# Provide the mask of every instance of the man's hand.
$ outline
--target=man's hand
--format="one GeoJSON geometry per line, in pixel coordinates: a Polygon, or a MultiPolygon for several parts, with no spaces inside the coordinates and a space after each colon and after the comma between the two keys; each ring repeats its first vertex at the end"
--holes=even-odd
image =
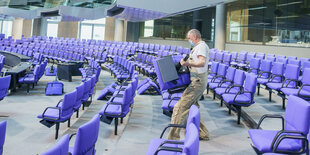
{"type": "Polygon", "coordinates": [[[189,62],[185,61],[183,60],[185,59],[181,59],[180,64],[183,66],[189,66],[190,65],[189,62]]]}

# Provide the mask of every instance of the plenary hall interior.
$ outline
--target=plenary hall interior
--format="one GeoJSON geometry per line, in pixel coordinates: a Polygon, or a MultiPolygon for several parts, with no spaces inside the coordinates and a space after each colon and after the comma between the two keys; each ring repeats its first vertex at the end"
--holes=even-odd
{"type": "Polygon", "coordinates": [[[310,109],[310,0],[114,0],[0,0],[0,155],[168,155],[272,155],[295,154],[309,155],[310,109]]]}

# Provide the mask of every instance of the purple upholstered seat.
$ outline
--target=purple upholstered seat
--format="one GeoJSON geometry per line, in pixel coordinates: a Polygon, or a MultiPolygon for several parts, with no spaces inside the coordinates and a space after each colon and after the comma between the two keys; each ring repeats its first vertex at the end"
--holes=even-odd
{"type": "Polygon", "coordinates": [[[77,112],[76,115],[77,119],[79,116],[79,108],[80,108],[82,104],[82,100],[84,92],[84,89],[85,83],[83,82],[78,86],[76,88],[77,95],[75,104],[73,108],[75,112],[76,111],[77,112]]]}
{"type": "Polygon", "coordinates": [[[56,124],[56,132],[55,139],[59,138],[58,137],[59,124],[68,120],[68,125],[70,128],[70,119],[72,115],[74,112],[73,108],[75,104],[76,100],[76,95],[77,95],[76,91],[72,91],[74,92],[69,93],[64,96],[63,100],[60,100],[56,106],[54,107],[47,107],[42,114],[38,115],[37,117],[43,120],[44,120],[57,123],[56,124]]]}
{"type": "Polygon", "coordinates": [[[241,86],[242,87],[244,82],[245,76],[245,75],[244,71],[240,70],[237,69],[235,72],[233,83],[234,84],[227,86],[229,87],[223,88],[216,88],[215,90],[216,94],[222,96],[222,94],[227,93],[237,94],[235,93],[239,92],[241,86]]]}
{"type": "MultiPolygon", "coordinates": [[[[261,119],[258,124],[258,129],[250,129],[248,132],[252,141],[253,146],[258,152],[263,153],[272,152],[273,148],[280,138],[286,135],[293,135],[307,137],[309,130],[310,108],[310,104],[306,101],[298,97],[294,96],[289,96],[284,118],[278,115],[264,115],[261,119]],[[278,131],[274,130],[263,130],[259,129],[261,122],[266,118],[282,118],[282,130],[278,131]]],[[[278,149],[284,151],[297,151],[304,148],[301,144],[302,144],[300,140],[288,139],[284,140],[279,144],[278,149]]]]}
{"type": "Polygon", "coordinates": [[[231,105],[233,105],[235,106],[238,113],[238,124],[240,124],[241,111],[241,107],[246,107],[251,105],[255,103],[254,99],[254,95],[255,93],[257,80],[256,75],[250,74],[246,74],[246,76],[243,89],[241,90],[236,94],[223,94],[222,97],[223,101],[228,104],[228,107],[230,111],[231,109],[231,105]]]}
{"type": "Polygon", "coordinates": [[[198,155],[199,151],[199,131],[198,131],[196,126],[192,123],[186,128],[186,134],[184,142],[172,141],[165,141],[161,142],[162,139],[156,139],[152,140],[150,144],[147,152],[146,155],[182,155],[198,155]],[[164,145],[161,144],[165,143],[164,144],[164,145]]]}
{"type": "Polygon", "coordinates": [[[208,76],[208,79],[212,79],[215,75],[216,76],[217,71],[218,69],[219,63],[217,62],[212,62],[210,72],[208,76]]]}
{"type": "Polygon", "coordinates": [[[11,75],[7,75],[9,76],[1,77],[0,78],[0,100],[4,100],[2,99],[8,95],[8,91],[10,84],[11,79],[11,75]]]}
{"type": "Polygon", "coordinates": [[[257,75],[259,72],[260,65],[261,63],[261,59],[257,58],[252,58],[254,59],[251,59],[249,66],[249,70],[248,71],[249,73],[253,73],[257,75]]]}
{"type": "Polygon", "coordinates": [[[282,92],[287,96],[291,95],[298,96],[304,99],[309,100],[310,98],[310,68],[308,68],[304,69],[304,71],[303,75],[304,75],[301,81],[302,82],[302,86],[299,88],[281,88],[281,92],[282,92]]]}
{"type": "Polygon", "coordinates": [[[43,155],[68,155],[69,151],[69,135],[67,134],[63,136],[57,143],[57,144],[45,152],[41,154],[43,155]]]}
{"type": "Polygon", "coordinates": [[[126,88],[124,93],[119,96],[117,92],[116,93],[102,108],[99,112],[99,114],[101,117],[102,118],[108,117],[112,119],[115,118],[115,135],[117,135],[117,132],[118,118],[122,118],[126,116],[129,111],[129,108],[133,101],[132,84],[129,84],[126,88]]]}
{"type": "MultiPolygon", "coordinates": [[[[285,80],[281,83],[277,83],[271,82],[267,83],[267,88],[269,91],[269,99],[271,102],[271,98],[272,90],[277,90],[275,91],[281,92],[280,89],[283,88],[297,88],[299,72],[300,70],[298,66],[290,64],[288,64],[286,68],[284,76],[285,80]]],[[[285,97],[282,97],[283,101],[283,108],[285,108],[285,97]]]]}
{"type": "Polygon", "coordinates": [[[211,82],[209,83],[213,82],[211,83],[218,82],[216,83],[220,82],[223,78],[225,78],[227,67],[227,65],[223,64],[219,64],[217,71],[216,76],[212,76],[214,77],[208,79],[208,83],[211,82]]]}
{"type": "Polygon", "coordinates": [[[78,130],[76,134],[75,142],[73,147],[69,147],[69,152],[73,155],[82,155],[80,154],[87,155],[93,155],[96,153],[95,146],[96,142],[98,138],[100,122],[100,119],[99,115],[95,115],[90,121],[78,128],[78,130]]]}
{"type": "MultiPolygon", "coordinates": [[[[187,145],[187,141],[192,138],[194,138],[195,140],[196,146],[193,146],[198,150],[195,152],[186,152],[188,153],[197,155],[198,153],[199,144],[199,133],[198,133],[200,125],[200,112],[197,106],[193,105],[192,105],[189,111],[188,120],[187,118],[186,126],[184,125],[168,125],[163,131],[159,139],[152,139],[152,140],[149,146],[148,150],[146,154],[149,155],[153,155],[160,146],[160,145],[174,147],[179,147],[183,149],[185,145],[186,147],[187,145]],[[175,141],[163,139],[163,136],[166,130],[171,127],[186,128],[187,132],[186,131],[186,136],[185,140],[175,141]],[[196,137],[193,135],[188,135],[189,131],[189,130],[196,131],[197,131],[197,135],[198,137],[196,137]],[[196,141],[195,137],[198,140],[196,141]]],[[[158,154],[170,154],[170,153],[174,154],[175,153],[164,151],[162,151],[158,154]]]]}

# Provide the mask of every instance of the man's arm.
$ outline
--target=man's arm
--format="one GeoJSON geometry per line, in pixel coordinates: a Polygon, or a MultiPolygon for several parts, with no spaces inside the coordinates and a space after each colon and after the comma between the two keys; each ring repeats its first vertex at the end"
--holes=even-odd
{"type": "Polygon", "coordinates": [[[198,61],[196,62],[192,62],[184,61],[183,58],[180,62],[180,63],[182,66],[197,67],[204,67],[206,62],[206,57],[202,56],[203,55],[198,55],[198,61]]]}

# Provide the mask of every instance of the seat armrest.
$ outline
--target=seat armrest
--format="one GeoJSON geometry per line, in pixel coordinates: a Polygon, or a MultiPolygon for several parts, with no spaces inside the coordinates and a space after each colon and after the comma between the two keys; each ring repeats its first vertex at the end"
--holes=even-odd
{"type": "Polygon", "coordinates": [[[266,115],[264,115],[261,117],[257,126],[257,129],[259,129],[261,124],[262,123],[264,119],[269,118],[280,118],[282,121],[282,130],[284,130],[284,117],[280,115],[264,114],[266,115]]]}
{"type": "Polygon", "coordinates": [[[184,150],[182,148],[172,147],[168,147],[162,146],[158,148],[154,154],[155,155],[156,155],[161,151],[166,151],[177,152],[181,152],[184,150]]]}
{"type": "Polygon", "coordinates": [[[300,93],[304,86],[310,86],[310,84],[303,84],[298,91],[298,92],[297,96],[304,97],[310,97],[309,95],[301,95],[300,93]]]}
{"type": "Polygon", "coordinates": [[[307,152],[308,154],[309,150],[308,140],[307,138],[303,136],[289,135],[283,135],[281,136],[280,136],[273,149],[272,152],[278,153],[293,154],[300,154],[304,152],[307,152]],[[279,144],[285,139],[290,139],[301,140],[302,142],[302,146],[300,150],[298,152],[294,151],[288,151],[278,150],[278,148],[279,144]]]}
{"type": "Polygon", "coordinates": [[[302,133],[304,132],[298,131],[291,131],[285,130],[282,130],[278,131],[273,140],[271,144],[271,150],[273,150],[275,144],[282,135],[283,137],[283,134],[292,134],[289,136],[301,136],[305,137],[307,136],[302,133]]]}
{"type": "Polygon", "coordinates": [[[269,76],[271,72],[264,71],[260,71],[257,77],[257,78],[261,77],[263,73],[268,73],[268,77],[269,76]]]}
{"type": "Polygon", "coordinates": [[[70,135],[69,142],[71,140],[73,136],[76,136],[76,133],[74,133],[70,135]]]}
{"type": "Polygon", "coordinates": [[[251,104],[253,101],[253,93],[248,91],[239,91],[235,96],[233,101],[234,103],[245,104],[251,104]],[[242,102],[236,101],[237,96],[243,94],[244,94],[247,93],[251,94],[251,98],[249,102],[242,102]]]}
{"type": "Polygon", "coordinates": [[[186,125],[173,124],[169,124],[169,125],[165,127],[161,134],[160,138],[162,138],[166,130],[171,127],[182,128],[186,128],[186,125]]]}
{"type": "Polygon", "coordinates": [[[180,141],[173,141],[167,140],[163,142],[162,142],[159,147],[160,147],[166,144],[179,144],[184,145],[184,142],[180,141]]]}

